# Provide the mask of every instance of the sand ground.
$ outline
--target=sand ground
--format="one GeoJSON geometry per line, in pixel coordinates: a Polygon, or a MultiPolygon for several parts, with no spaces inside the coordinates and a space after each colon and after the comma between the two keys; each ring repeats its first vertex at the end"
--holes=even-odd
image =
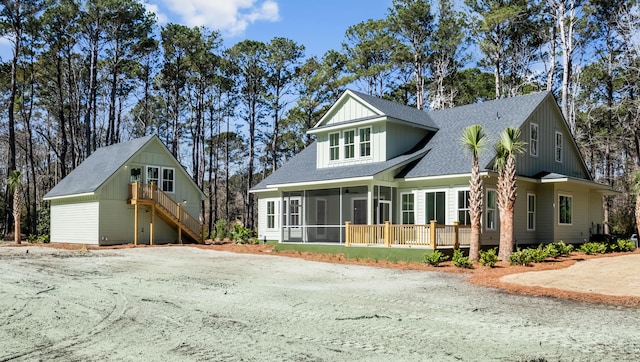
{"type": "MultiPolygon", "coordinates": [[[[447,273],[433,270],[409,270],[313,261],[272,255],[242,254],[188,247],[167,247],[88,250],[65,250],[42,247],[0,247],[0,361],[60,360],[65,361],[100,361],[105,360],[146,361],[461,361],[628,361],[640,359],[640,308],[514,294],[501,290],[467,283],[474,275],[447,273]]],[[[532,284],[544,276],[546,284],[567,277],[543,271],[539,274],[504,276],[500,282],[513,285],[532,284]]],[[[580,261],[564,271],[579,276],[592,272],[583,268],[605,259],[580,261]]],[[[633,254],[623,260],[634,267],[640,255],[633,254]]],[[[620,276],[609,275],[609,281],[620,276]]]]}

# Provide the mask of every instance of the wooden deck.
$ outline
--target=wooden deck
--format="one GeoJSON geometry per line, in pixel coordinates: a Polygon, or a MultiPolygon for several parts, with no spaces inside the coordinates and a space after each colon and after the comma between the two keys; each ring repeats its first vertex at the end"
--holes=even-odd
{"type": "Polygon", "coordinates": [[[129,194],[128,203],[135,205],[134,218],[134,228],[136,231],[134,234],[134,244],[138,245],[138,235],[137,230],[139,229],[138,210],[139,204],[151,210],[150,235],[150,244],[153,244],[153,223],[156,215],[178,231],[178,241],[182,243],[183,233],[192,240],[198,243],[202,243],[204,239],[203,225],[196,219],[183,209],[182,204],[175,202],[165,193],[154,184],[144,184],[137,182],[129,185],[129,194]]]}
{"type": "Polygon", "coordinates": [[[371,246],[398,247],[402,246],[409,247],[424,247],[434,249],[446,247],[451,247],[456,248],[469,246],[470,242],[470,226],[460,226],[456,221],[453,225],[440,225],[433,222],[427,225],[395,225],[388,222],[384,224],[374,225],[353,225],[348,222],[346,224],[346,246],[354,245],[363,246],[371,246]]]}

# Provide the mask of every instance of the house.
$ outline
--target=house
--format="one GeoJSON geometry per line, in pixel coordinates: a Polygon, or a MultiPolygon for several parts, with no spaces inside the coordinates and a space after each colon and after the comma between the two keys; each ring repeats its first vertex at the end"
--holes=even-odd
{"type": "Polygon", "coordinates": [[[198,242],[202,242],[202,227],[198,218],[204,194],[157,136],[152,135],[98,149],[44,196],[51,204],[51,242],[75,243],[105,245],[129,243],[145,244],[182,242],[183,238],[198,242]]]}
{"type": "Polygon", "coordinates": [[[399,244],[435,246],[447,245],[446,234],[455,233],[456,243],[468,244],[469,222],[468,201],[471,155],[464,150],[461,140],[463,128],[479,123],[488,135],[489,145],[479,156],[484,185],[484,205],[481,234],[481,245],[499,245],[499,214],[496,203],[497,173],[493,171],[494,152],[492,146],[506,127],[518,127],[527,152],[517,157],[518,193],[514,214],[514,236],[517,244],[533,244],[562,240],[568,243],[579,243],[600,232],[603,219],[602,197],[612,189],[593,181],[551,92],[542,92],[430,112],[426,112],[348,89],[309,132],[317,140],[252,189],[258,197],[258,232],[260,237],[285,242],[348,242],[354,238],[362,244],[399,244]]]}

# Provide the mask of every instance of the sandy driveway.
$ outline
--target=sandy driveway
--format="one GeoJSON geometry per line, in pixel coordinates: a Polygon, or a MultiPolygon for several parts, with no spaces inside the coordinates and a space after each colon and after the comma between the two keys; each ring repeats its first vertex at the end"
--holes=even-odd
{"type": "Polygon", "coordinates": [[[513,274],[502,277],[500,281],[528,286],[537,286],[549,288],[553,288],[582,293],[595,293],[616,296],[625,296],[640,297],[640,254],[631,254],[615,257],[586,260],[564,269],[541,271],[513,274]]]}
{"type": "Polygon", "coordinates": [[[640,359],[640,338],[636,332],[640,323],[640,310],[628,308],[508,294],[499,290],[471,285],[463,280],[469,276],[425,271],[399,270],[317,262],[267,255],[238,254],[185,247],[146,248],[88,251],[73,251],[36,247],[0,247],[0,361],[62,360],[67,361],[205,361],[544,361],[627,361],[640,359]]]}

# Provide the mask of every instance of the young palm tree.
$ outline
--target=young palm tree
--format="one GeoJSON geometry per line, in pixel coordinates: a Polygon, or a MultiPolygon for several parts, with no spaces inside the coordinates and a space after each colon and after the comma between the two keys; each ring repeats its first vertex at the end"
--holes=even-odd
{"type": "Polygon", "coordinates": [[[466,150],[470,152],[472,156],[472,166],[470,182],[469,203],[469,210],[471,225],[471,235],[469,257],[471,261],[479,261],[480,233],[483,204],[483,183],[481,178],[478,158],[479,152],[483,149],[487,139],[481,125],[472,125],[465,128],[462,135],[461,140],[466,150]]]}
{"type": "Polygon", "coordinates": [[[496,156],[495,167],[498,171],[497,198],[500,220],[500,234],[499,251],[498,256],[501,260],[506,261],[513,251],[514,244],[513,231],[513,221],[514,207],[517,196],[516,169],[515,156],[524,152],[525,143],[520,140],[520,130],[517,128],[507,128],[502,134],[495,148],[496,152],[496,156]]]}
{"type": "Polygon", "coordinates": [[[22,208],[22,181],[23,173],[18,170],[12,171],[7,180],[7,184],[9,189],[13,191],[13,211],[12,211],[14,219],[14,240],[17,244],[21,244],[20,221],[21,214],[22,208]]]}

